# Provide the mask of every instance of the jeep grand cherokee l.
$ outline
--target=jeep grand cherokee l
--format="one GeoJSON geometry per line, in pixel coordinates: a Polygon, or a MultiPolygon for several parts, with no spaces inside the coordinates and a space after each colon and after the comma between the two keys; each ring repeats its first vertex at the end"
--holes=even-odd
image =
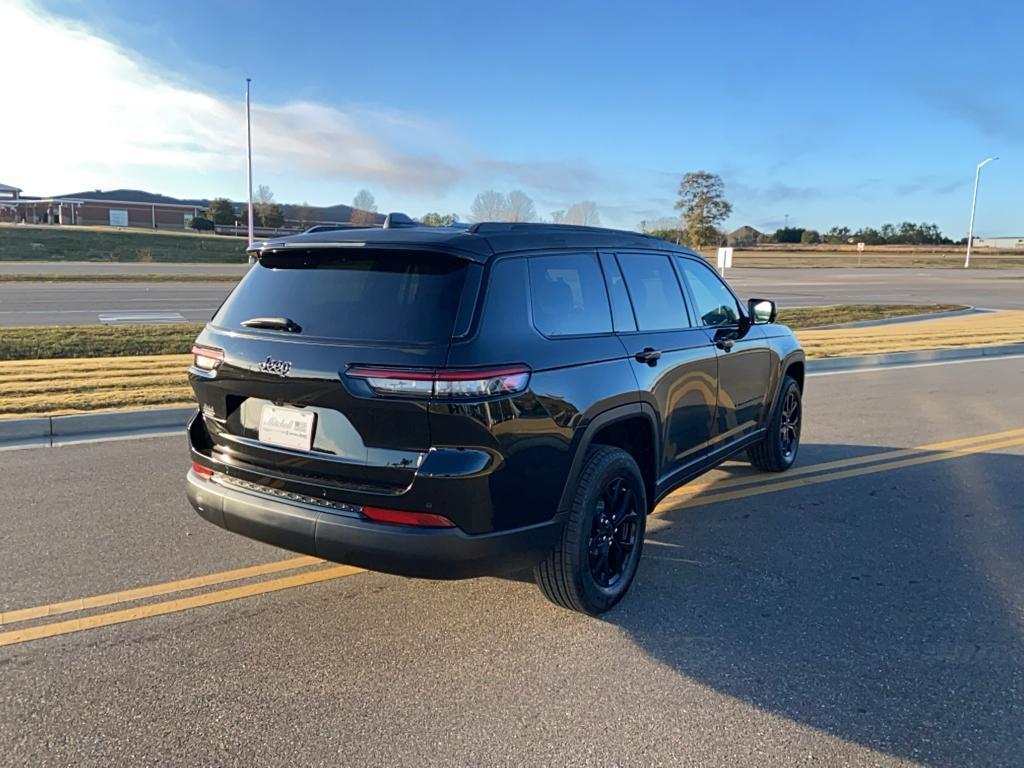
{"type": "Polygon", "coordinates": [[[256,262],[197,338],[189,377],[200,407],[188,428],[192,464],[187,479],[188,497],[199,514],[222,528],[295,551],[384,572],[427,578],[469,578],[532,567],[543,594],[559,605],[595,615],[621,600],[635,576],[643,545],[646,516],[666,493],[742,451],[761,469],[781,472],[794,462],[800,439],[804,354],[789,328],[775,324],[775,304],[753,298],[744,306],[698,254],[657,239],[626,232],[572,226],[484,223],[467,229],[401,226],[398,218],[386,228],[319,232],[264,242],[250,250],[256,262]]]}

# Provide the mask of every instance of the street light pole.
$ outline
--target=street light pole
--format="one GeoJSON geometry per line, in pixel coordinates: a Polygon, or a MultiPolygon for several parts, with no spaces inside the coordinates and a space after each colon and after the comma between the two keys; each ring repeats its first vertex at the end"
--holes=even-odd
{"type": "Polygon", "coordinates": [[[973,247],[973,232],[975,220],[976,206],[978,190],[980,179],[980,172],[983,166],[993,161],[998,159],[998,157],[990,157],[977,164],[972,200],[970,221],[967,242],[967,248],[964,269],[969,268],[971,255],[973,247]]]}
{"type": "Polygon", "coordinates": [[[251,246],[254,240],[253,199],[252,164],[251,114],[250,105],[250,88],[251,78],[246,78],[246,111],[247,133],[247,171],[248,187],[248,244],[251,246]]]}

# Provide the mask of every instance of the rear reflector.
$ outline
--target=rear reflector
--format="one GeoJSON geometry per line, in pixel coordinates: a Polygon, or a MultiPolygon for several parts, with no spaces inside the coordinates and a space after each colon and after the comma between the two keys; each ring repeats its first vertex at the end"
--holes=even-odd
{"type": "Polygon", "coordinates": [[[224,352],[220,349],[198,345],[193,345],[191,352],[194,357],[193,363],[195,367],[204,370],[212,370],[218,367],[224,358],[224,352]]]}
{"type": "Polygon", "coordinates": [[[448,369],[432,370],[392,368],[379,368],[367,366],[354,366],[346,371],[349,376],[366,380],[370,387],[377,393],[446,398],[468,398],[515,394],[524,390],[529,380],[530,370],[524,366],[507,366],[489,369],[452,370],[448,369]]]}
{"type": "Polygon", "coordinates": [[[372,521],[402,525],[437,528],[450,528],[455,527],[454,523],[441,515],[427,513],[413,512],[368,506],[363,506],[363,515],[372,521]]]}
{"type": "Polygon", "coordinates": [[[205,479],[211,478],[215,474],[213,470],[194,461],[192,461],[191,466],[193,472],[205,479]]]}

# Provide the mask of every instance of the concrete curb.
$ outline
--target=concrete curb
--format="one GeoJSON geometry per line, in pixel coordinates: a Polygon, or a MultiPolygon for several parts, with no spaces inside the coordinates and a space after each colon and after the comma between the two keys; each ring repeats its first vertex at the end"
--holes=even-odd
{"type": "Polygon", "coordinates": [[[806,368],[810,374],[886,367],[891,366],[963,360],[971,360],[1019,355],[1024,355],[1024,343],[986,346],[944,349],[936,349],[857,356],[812,359],[807,361],[806,368]]]}
{"type": "MultiPolygon", "coordinates": [[[[56,446],[89,440],[132,437],[183,432],[187,421],[195,409],[190,407],[127,410],[46,417],[0,420],[0,449],[34,446],[56,446]]],[[[1024,343],[952,349],[940,349],[858,356],[814,359],[807,361],[807,370],[810,375],[936,362],[973,360],[1018,355],[1024,355],[1024,343]]]]}
{"type": "Polygon", "coordinates": [[[0,448],[31,445],[53,446],[88,439],[137,436],[183,431],[188,419],[195,410],[190,407],[127,410],[7,420],[0,420],[0,448]]]}

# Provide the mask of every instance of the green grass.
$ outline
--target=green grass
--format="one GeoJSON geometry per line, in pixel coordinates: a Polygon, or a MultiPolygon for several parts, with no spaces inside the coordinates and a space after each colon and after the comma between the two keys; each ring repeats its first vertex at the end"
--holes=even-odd
{"type": "Polygon", "coordinates": [[[56,273],[51,274],[45,273],[0,273],[0,283],[9,282],[58,282],[63,283],[86,282],[183,282],[190,283],[227,282],[235,283],[240,279],[241,275],[183,273],[167,274],[134,274],[116,273],[104,274],[56,273]]]}
{"type": "Polygon", "coordinates": [[[892,318],[935,313],[964,309],[964,305],[939,304],[923,305],[897,305],[858,304],[854,305],[837,305],[781,309],[777,320],[795,330],[833,325],[851,322],[879,320],[892,318]]]}
{"type": "Polygon", "coordinates": [[[181,323],[177,324],[5,328],[0,334],[0,360],[23,360],[177,354],[188,354],[195,338],[203,327],[202,323],[181,323]]]}
{"type": "Polygon", "coordinates": [[[80,261],[113,262],[246,263],[245,239],[226,236],[211,236],[184,232],[134,231],[46,226],[0,225],[0,261],[80,261]]]}

